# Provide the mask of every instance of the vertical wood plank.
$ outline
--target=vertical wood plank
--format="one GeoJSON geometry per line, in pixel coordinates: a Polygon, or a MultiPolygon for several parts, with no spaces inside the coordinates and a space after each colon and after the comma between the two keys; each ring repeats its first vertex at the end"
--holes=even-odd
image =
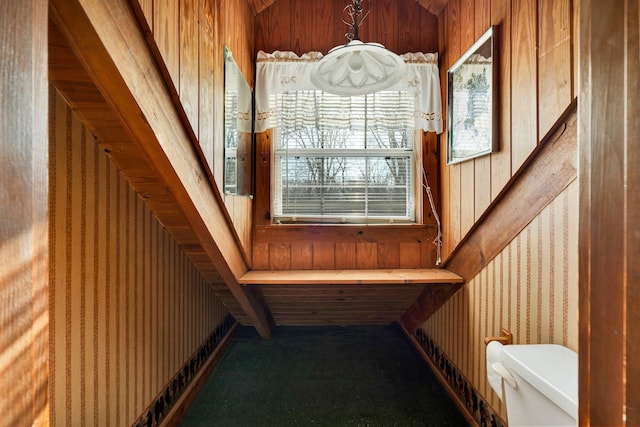
{"type": "Polygon", "coordinates": [[[490,154],[491,168],[491,200],[494,200],[511,177],[512,173],[511,150],[512,143],[511,130],[512,113],[511,108],[511,6],[511,0],[491,0],[491,24],[497,27],[498,35],[497,61],[499,69],[499,74],[498,78],[501,83],[498,102],[499,119],[498,124],[498,151],[490,154]]]}
{"type": "Polygon", "coordinates": [[[545,135],[558,118],[571,102],[572,82],[571,55],[571,0],[554,1],[550,0],[538,0],[539,51],[538,96],[539,128],[539,135],[545,135]]]}
{"type": "MultiPolygon", "coordinates": [[[[628,77],[626,95],[627,115],[626,119],[627,151],[627,182],[640,182],[640,154],[637,143],[634,144],[634,136],[640,134],[640,124],[637,119],[640,115],[640,103],[637,96],[640,91],[638,70],[640,70],[640,59],[637,54],[640,49],[640,5],[637,0],[627,1],[627,43],[627,58],[626,71],[628,77]]],[[[637,327],[628,327],[640,324],[640,287],[640,268],[636,262],[628,262],[626,274],[628,278],[627,288],[626,315],[627,335],[625,344],[627,349],[638,348],[640,344],[640,332],[637,327]]],[[[626,409],[627,425],[640,425],[640,380],[640,362],[637,357],[630,357],[627,352],[627,364],[626,409]]],[[[626,192],[628,210],[627,214],[627,229],[626,240],[628,260],[637,259],[640,254],[640,241],[637,237],[640,231],[640,198],[634,188],[627,187],[626,192]]]]}
{"type": "MultiPolygon", "coordinates": [[[[450,168],[446,164],[447,136],[444,132],[440,137],[440,155],[441,203],[442,239],[443,240],[442,253],[444,259],[452,252],[451,233],[451,215],[449,183],[450,168]]],[[[451,64],[451,55],[448,48],[449,38],[448,23],[449,25],[449,8],[447,5],[443,10],[438,19],[438,52],[445,52],[441,60],[443,65],[440,69],[441,91],[441,98],[443,101],[443,111],[446,112],[447,87],[447,71],[451,64]]],[[[443,116],[443,125],[445,129],[447,125],[446,113],[443,116]]]]}
{"type": "Polygon", "coordinates": [[[374,0],[372,3],[372,10],[367,20],[371,20],[367,24],[371,25],[372,29],[375,29],[375,38],[369,41],[377,41],[383,44],[388,49],[397,53],[401,53],[402,47],[399,43],[398,15],[397,0],[374,0]]]}
{"type": "Polygon", "coordinates": [[[639,181],[640,156],[637,141],[637,133],[640,129],[637,118],[640,108],[638,97],[639,4],[637,0],[628,0],[620,4],[586,1],[580,3],[580,30],[579,155],[579,278],[580,341],[579,354],[579,417],[594,426],[614,422],[620,425],[635,425],[639,420],[638,399],[640,395],[639,364],[635,355],[629,353],[629,349],[638,347],[640,336],[633,326],[639,317],[637,308],[639,269],[634,260],[640,251],[637,235],[639,229],[638,212],[640,200],[628,183],[639,181]]]}
{"type": "Polygon", "coordinates": [[[396,3],[398,9],[396,18],[398,21],[397,25],[398,31],[398,49],[400,54],[407,52],[433,52],[426,47],[420,46],[419,42],[422,38],[422,31],[428,29],[427,25],[421,23],[423,8],[417,3],[400,1],[396,3]],[[416,33],[420,33],[420,37],[416,41],[416,33]]]}
{"type": "Polygon", "coordinates": [[[335,243],[317,242],[313,242],[313,269],[324,270],[331,269],[335,269],[336,260],[335,259],[335,243]]]}
{"type": "Polygon", "coordinates": [[[213,66],[213,108],[212,112],[213,116],[213,164],[212,169],[215,181],[221,194],[224,194],[224,144],[220,142],[223,141],[224,127],[224,52],[223,23],[222,16],[223,6],[221,1],[213,1],[211,7],[214,20],[214,25],[212,31],[212,46],[213,50],[212,54],[213,66]]]}
{"type": "Polygon", "coordinates": [[[180,21],[179,3],[172,0],[154,0],[154,6],[153,10],[154,16],[153,20],[154,24],[154,31],[153,36],[175,87],[179,92],[180,72],[180,31],[179,27],[180,21]]]}
{"type": "MultiPolygon", "coordinates": [[[[449,171],[449,180],[450,224],[449,229],[451,249],[455,248],[460,241],[461,237],[461,223],[462,219],[461,198],[461,164],[455,164],[448,167],[449,171]]],[[[461,52],[461,0],[451,0],[448,5],[447,37],[449,58],[449,66],[459,59],[461,52]]]]}
{"type": "Polygon", "coordinates": [[[267,52],[272,52],[276,50],[292,50],[294,47],[290,41],[293,40],[292,29],[291,11],[294,10],[292,0],[279,0],[263,12],[257,15],[255,26],[256,30],[255,47],[256,51],[263,50],[267,52]]]}
{"type": "Polygon", "coordinates": [[[187,117],[193,130],[197,134],[199,127],[198,123],[199,109],[199,44],[198,17],[198,5],[196,0],[183,0],[179,2],[179,31],[180,35],[179,58],[179,97],[187,117]]]}
{"type": "MultiPolygon", "coordinates": [[[[474,222],[479,219],[491,202],[491,156],[482,156],[474,160],[474,222]]],[[[490,28],[491,24],[491,0],[475,0],[475,38],[476,40],[490,28]]],[[[498,114],[503,114],[500,109],[498,114]]],[[[497,99],[492,102],[498,102],[497,99]]]]}
{"type": "Polygon", "coordinates": [[[511,25],[512,53],[512,165],[512,171],[518,170],[524,161],[531,153],[536,146],[538,141],[537,72],[537,56],[536,51],[537,29],[537,17],[536,0],[521,0],[512,2],[512,21],[511,25]]]}
{"type": "Polygon", "coordinates": [[[368,268],[377,268],[377,245],[374,243],[356,243],[356,264],[357,268],[367,269],[368,268]]]}
{"type": "Polygon", "coordinates": [[[269,269],[269,243],[254,243],[253,247],[252,254],[253,263],[252,268],[256,270],[264,270],[269,269]]]}
{"type": "Polygon", "coordinates": [[[416,242],[404,242],[399,244],[399,268],[420,268],[421,264],[421,247],[420,243],[416,242]]]}
{"type": "Polygon", "coordinates": [[[267,225],[271,223],[271,216],[270,207],[271,199],[270,187],[271,149],[273,134],[272,129],[265,132],[259,133],[255,135],[256,144],[255,191],[253,225],[267,225]]]}
{"type": "MultiPolygon", "coordinates": [[[[441,181],[439,172],[440,170],[440,163],[439,165],[440,154],[438,136],[432,132],[421,132],[423,149],[422,155],[422,159],[427,182],[422,184],[429,186],[433,197],[434,207],[441,221],[442,220],[441,201],[441,181]]],[[[420,190],[423,202],[422,209],[422,222],[425,224],[437,224],[428,196],[423,188],[420,190]]]]}
{"type": "MultiPolygon", "coordinates": [[[[459,188],[460,210],[460,239],[464,237],[475,221],[475,168],[474,166],[475,160],[470,160],[461,163],[459,166],[460,180],[459,188]]],[[[460,0],[459,7],[460,27],[460,45],[459,56],[463,55],[475,41],[475,7],[474,0],[460,0]]]]}
{"type": "Polygon", "coordinates": [[[270,243],[269,246],[269,270],[287,270],[291,269],[291,243],[270,243]]]}
{"type": "Polygon", "coordinates": [[[400,244],[396,243],[380,242],[377,246],[377,268],[399,268],[400,264],[400,258],[399,260],[400,250],[400,244]]]}
{"type": "Polygon", "coordinates": [[[355,243],[336,242],[335,247],[335,255],[336,269],[356,269],[356,248],[355,243]]]}
{"type": "Polygon", "coordinates": [[[198,140],[210,171],[214,171],[214,147],[215,105],[221,99],[215,97],[215,63],[222,60],[216,55],[219,53],[215,47],[216,40],[214,35],[216,24],[215,6],[213,0],[198,1],[199,13],[199,63],[198,130],[198,140]]]}
{"type": "Polygon", "coordinates": [[[295,270],[303,270],[312,269],[313,265],[313,245],[309,242],[291,242],[291,268],[295,270]]]}
{"type": "Polygon", "coordinates": [[[335,25],[335,21],[341,19],[334,16],[334,9],[332,1],[317,2],[312,6],[305,2],[297,1],[293,2],[292,19],[292,50],[300,55],[308,51],[315,51],[326,52],[333,47],[330,43],[334,40],[329,35],[334,32],[335,25]],[[323,34],[323,37],[318,37],[317,34],[323,34]]]}
{"type": "Polygon", "coordinates": [[[154,0],[138,0],[138,2],[146,20],[150,30],[153,32],[154,27],[153,26],[153,15],[154,13],[153,8],[153,4],[154,0]]]}
{"type": "MultiPolygon", "coordinates": [[[[415,51],[430,52],[436,52],[443,53],[438,49],[439,45],[439,25],[437,17],[425,9],[420,7],[420,39],[419,44],[415,49],[415,51]]],[[[399,11],[398,18],[402,24],[402,16],[399,11]]],[[[400,28],[404,27],[400,24],[400,28]]],[[[413,51],[414,49],[408,50],[413,51]]]]}

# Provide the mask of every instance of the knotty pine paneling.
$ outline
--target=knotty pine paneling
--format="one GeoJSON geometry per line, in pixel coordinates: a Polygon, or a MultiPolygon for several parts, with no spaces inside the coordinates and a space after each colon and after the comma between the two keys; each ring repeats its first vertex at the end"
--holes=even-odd
{"type": "MultiPolygon", "coordinates": [[[[576,10],[571,0],[560,1],[506,0],[450,0],[438,16],[438,25],[441,59],[441,81],[446,83],[446,71],[490,25],[497,26],[498,50],[496,57],[499,76],[498,99],[499,111],[496,123],[498,127],[498,151],[490,155],[450,166],[444,165],[444,154],[441,161],[444,258],[451,253],[530,155],[540,141],[570,104],[574,96],[575,74],[573,63],[575,37],[572,31],[576,10]]],[[[440,152],[446,151],[446,134],[440,137],[440,152]]]]}
{"type": "Polygon", "coordinates": [[[484,337],[498,335],[502,326],[512,332],[515,344],[541,343],[554,343],[564,345],[577,352],[578,346],[578,243],[577,207],[578,186],[575,180],[495,258],[435,313],[421,328],[447,356],[459,372],[471,383],[502,417],[506,419],[505,407],[487,383],[484,337]]]}
{"type": "Polygon", "coordinates": [[[51,100],[50,177],[50,311],[50,390],[51,424],[56,425],[131,425],[229,313],[187,257],[99,147],[89,131],[57,92],[52,90],[51,100]]]}

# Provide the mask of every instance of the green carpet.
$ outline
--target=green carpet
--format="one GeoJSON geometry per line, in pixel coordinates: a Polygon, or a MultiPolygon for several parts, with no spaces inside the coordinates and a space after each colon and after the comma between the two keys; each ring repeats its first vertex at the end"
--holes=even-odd
{"type": "Polygon", "coordinates": [[[419,356],[397,326],[365,326],[361,327],[277,327],[272,340],[261,340],[253,328],[240,327],[223,359],[208,380],[186,415],[181,425],[186,426],[278,427],[293,426],[469,426],[466,421],[423,360],[419,356]]]}

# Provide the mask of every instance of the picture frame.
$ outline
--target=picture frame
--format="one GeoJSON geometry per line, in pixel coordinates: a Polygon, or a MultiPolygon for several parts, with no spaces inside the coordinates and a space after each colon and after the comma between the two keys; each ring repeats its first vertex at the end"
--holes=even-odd
{"type": "Polygon", "coordinates": [[[496,64],[496,28],[492,27],[483,34],[447,72],[447,140],[446,161],[448,165],[458,163],[497,151],[498,145],[496,120],[497,116],[497,80],[498,68],[496,64]]]}

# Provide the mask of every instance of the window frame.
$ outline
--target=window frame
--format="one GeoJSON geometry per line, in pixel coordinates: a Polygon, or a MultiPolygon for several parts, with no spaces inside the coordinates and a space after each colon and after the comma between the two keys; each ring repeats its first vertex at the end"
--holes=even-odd
{"type": "Polygon", "coordinates": [[[390,225],[388,224],[417,225],[422,224],[423,201],[422,180],[422,174],[424,169],[422,147],[423,143],[422,138],[423,132],[412,127],[408,128],[408,137],[413,138],[410,143],[411,149],[401,148],[378,149],[366,148],[321,148],[310,149],[288,148],[279,150],[282,126],[281,124],[273,128],[272,140],[270,157],[272,160],[270,168],[269,203],[271,213],[270,218],[272,224],[312,225],[327,224],[335,225],[342,224],[362,225],[371,224],[390,225]],[[276,214],[277,205],[281,190],[278,184],[279,160],[286,151],[289,156],[297,154],[308,156],[315,155],[326,158],[333,157],[365,157],[369,158],[390,157],[405,157],[410,170],[407,176],[407,207],[408,216],[402,217],[385,215],[381,216],[317,215],[296,215],[276,214]]]}

